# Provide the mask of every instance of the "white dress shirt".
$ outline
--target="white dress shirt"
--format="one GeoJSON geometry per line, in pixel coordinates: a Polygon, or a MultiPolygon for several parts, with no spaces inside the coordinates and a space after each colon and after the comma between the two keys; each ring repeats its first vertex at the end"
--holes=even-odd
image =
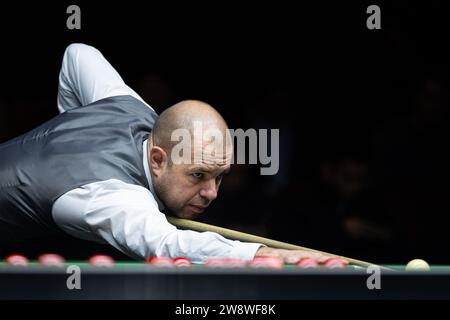
{"type": "MultiPolygon", "coordinates": [[[[88,184],[67,192],[55,201],[52,210],[53,219],[62,230],[78,238],[110,244],[122,252],[136,259],[143,259],[150,256],[187,257],[195,263],[202,263],[206,257],[213,256],[231,258],[252,259],[261,244],[232,241],[212,232],[198,232],[187,230],[179,230],[168,222],[165,215],[159,210],[163,210],[163,205],[154,192],[147,160],[147,145],[146,140],[143,145],[143,162],[150,189],[113,179],[88,184]]],[[[117,72],[96,48],[82,44],[72,44],[66,49],[59,78],[58,107],[60,112],[88,104],[107,97],[122,95],[130,95],[142,101],[150,108],[137,93],[127,86],[117,72]]]]}

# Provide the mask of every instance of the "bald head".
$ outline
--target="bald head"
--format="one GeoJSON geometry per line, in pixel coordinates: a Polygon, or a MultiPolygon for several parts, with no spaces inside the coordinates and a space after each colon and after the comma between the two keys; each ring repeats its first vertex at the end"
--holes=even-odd
{"type": "Polygon", "coordinates": [[[167,109],[160,115],[155,124],[148,142],[147,157],[154,190],[156,194],[170,210],[174,212],[180,217],[191,218],[200,213],[216,198],[222,178],[230,169],[233,149],[229,139],[230,134],[226,123],[220,114],[213,108],[204,102],[193,100],[187,100],[176,104],[167,109]]]}
{"type": "Polygon", "coordinates": [[[228,127],[224,119],[213,107],[206,103],[196,100],[184,100],[170,107],[163,112],[161,114],[157,120],[152,131],[153,143],[154,145],[159,146],[167,151],[171,150],[173,146],[178,141],[171,141],[171,136],[174,131],[178,129],[187,129],[192,135],[194,130],[194,123],[201,123],[203,130],[217,129],[224,134],[228,127]]]}

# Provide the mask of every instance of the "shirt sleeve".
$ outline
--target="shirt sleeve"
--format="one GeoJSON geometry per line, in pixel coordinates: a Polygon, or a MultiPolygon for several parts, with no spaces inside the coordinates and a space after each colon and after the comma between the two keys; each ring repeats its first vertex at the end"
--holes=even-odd
{"type": "Polygon", "coordinates": [[[151,108],[134,90],[127,86],[119,74],[96,48],[83,44],[76,43],[68,46],[65,51],[59,77],[59,81],[57,102],[59,111],[61,113],[73,108],[86,105],[104,98],[121,95],[130,95],[138,99],[151,108]]]}
{"type": "Polygon", "coordinates": [[[105,181],[92,183],[70,191],[59,198],[54,204],[52,214],[57,225],[69,234],[83,239],[108,243],[124,253],[136,259],[144,259],[150,256],[165,256],[173,258],[180,256],[186,257],[195,263],[202,263],[206,257],[214,257],[237,258],[247,260],[252,259],[261,244],[240,242],[227,239],[216,233],[210,232],[198,232],[187,230],[179,230],[168,222],[164,214],[159,211],[158,205],[151,192],[143,187],[129,184],[113,179],[105,181]]]}

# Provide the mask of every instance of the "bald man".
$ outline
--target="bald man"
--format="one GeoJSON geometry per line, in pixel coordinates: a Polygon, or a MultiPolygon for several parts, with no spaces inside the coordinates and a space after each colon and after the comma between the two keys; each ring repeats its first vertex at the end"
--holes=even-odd
{"type": "Polygon", "coordinates": [[[66,49],[59,78],[58,105],[60,115],[27,133],[0,145],[0,244],[21,240],[60,229],[78,238],[109,244],[133,258],[144,259],[150,256],[186,257],[199,264],[207,257],[216,256],[248,260],[259,255],[279,256],[290,263],[308,255],[322,260],[327,257],[302,251],[277,250],[257,244],[229,240],[215,233],[179,230],[169,223],[162,211],[169,210],[177,216],[190,219],[203,212],[217,196],[222,177],[230,168],[232,147],[225,143],[221,149],[204,133],[212,131],[227,135],[227,124],[217,111],[205,103],[193,100],[183,101],[165,110],[160,116],[135,92],[124,83],[120,76],[97,49],[83,44],[72,44],[66,49]],[[188,152],[184,150],[181,161],[175,157],[176,141],[172,141],[172,133],[183,129],[197,141],[188,152]],[[200,133],[195,136],[199,125],[200,133]]]}

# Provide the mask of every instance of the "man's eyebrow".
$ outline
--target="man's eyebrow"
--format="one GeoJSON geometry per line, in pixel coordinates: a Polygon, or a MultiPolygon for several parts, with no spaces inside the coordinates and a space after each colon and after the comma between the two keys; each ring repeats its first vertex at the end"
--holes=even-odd
{"type": "Polygon", "coordinates": [[[200,166],[196,165],[198,166],[194,166],[188,169],[191,171],[200,171],[209,172],[212,171],[207,168],[208,167],[200,166]]]}
{"type": "MultiPolygon", "coordinates": [[[[199,171],[203,172],[210,173],[216,170],[212,170],[207,167],[199,166],[194,166],[189,169],[191,171],[199,171]]],[[[231,168],[229,165],[228,167],[222,170],[220,170],[220,174],[228,174],[230,172],[231,168]]]]}

